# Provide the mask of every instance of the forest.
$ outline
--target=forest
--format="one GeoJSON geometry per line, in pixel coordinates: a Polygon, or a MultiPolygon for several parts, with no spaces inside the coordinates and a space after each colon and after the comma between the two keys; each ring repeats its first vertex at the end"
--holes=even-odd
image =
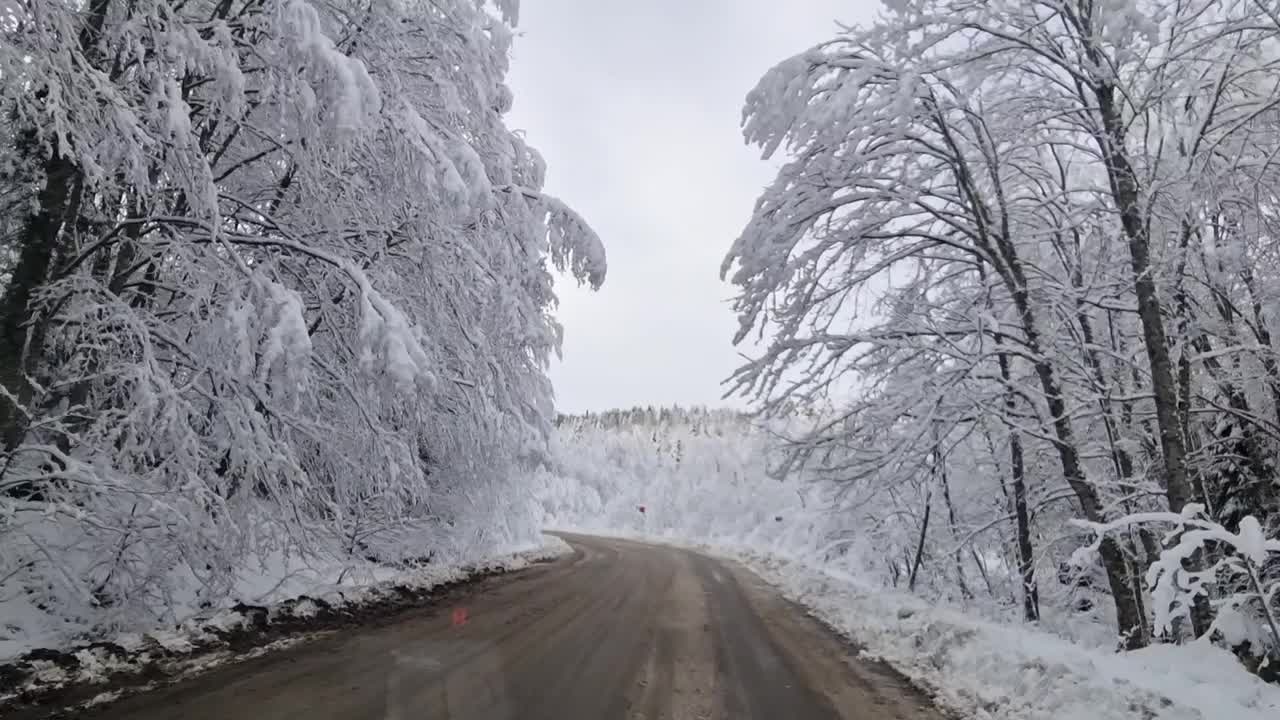
{"type": "Polygon", "coordinates": [[[317,565],[341,573],[410,556],[459,563],[535,541],[549,524],[734,546],[805,561],[1015,628],[1033,627],[1116,652],[1199,641],[1224,648],[1262,678],[1276,680],[1280,649],[1280,8],[1268,0],[886,0],[874,22],[848,27],[772,67],[744,98],[742,139],[779,168],[735,238],[719,238],[742,364],[723,385],[727,409],[650,408],[558,415],[548,371],[566,332],[557,319],[557,282],[602,287],[607,263],[603,242],[572,208],[547,192],[544,160],[506,120],[514,99],[506,80],[519,14],[517,0],[16,0],[0,5],[0,603],[0,642],[57,644],[162,624],[243,599],[247,586],[317,565]]]}
{"type": "Polygon", "coordinates": [[[0,252],[0,425],[3,429],[0,500],[0,594],[53,624],[55,636],[176,621],[189,610],[232,602],[247,567],[288,567],[323,556],[362,556],[396,530],[486,526],[460,553],[538,536],[524,509],[507,511],[517,460],[537,451],[551,427],[552,394],[544,369],[563,332],[551,314],[555,271],[597,287],[605,277],[604,247],[578,214],[544,192],[541,156],[502,122],[513,97],[504,82],[516,3],[263,0],[93,0],[86,4],[34,0],[4,4],[0,21],[0,252]]]}
{"type": "Polygon", "coordinates": [[[1054,556],[1081,570],[1081,582],[1104,586],[1114,606],[1114,629],[1124,649],[1194,637],[1219,637],[1261,667],[1277,660],[1280,589],[1280,492],[1274,460],[1280,439],[1280,366],[1277,362],[1277,154],[1280,150],[1280,12],[1263,0],[981,2],[904,0],[888,3],[878,23],[837,37],[776,65],[748,95],[743,115],[745,140],[786,161],[726,257],[722,272],[737,287],[738,341],[760,337],[763,350],[734,374],[730,390],[757,399],[766,417],[809,405],[819,417],[807,430],[789,437],[780,472],[804,468],[855,493],[870,493],[895,508],[871,532],[897,533],[898,572],[914,583],[928,532],[951,535],[947,557],[933,568],[961,596],[979,591],[986,561],[974,543],[1012,549],[1024,619],[1039,619],[1041,588],[1054,581],[1054,556]]]}

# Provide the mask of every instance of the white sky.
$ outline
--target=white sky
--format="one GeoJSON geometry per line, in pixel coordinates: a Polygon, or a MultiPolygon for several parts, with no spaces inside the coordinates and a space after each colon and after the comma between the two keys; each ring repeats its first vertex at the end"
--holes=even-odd
{"type": "Polygon", "coordinates": [[[783,59],[834,36],[837,20],[847,24],[869,21],[879,3],[868,0],[524,0],[509,80],[516,98],[508,125],[524,131],[549,164],[546,191],[563,199],[583,215],[606,243],[610,267],[604,288],[596,294],[559,282],[559,318],[565,327],[564,360],[551,368],[559,411],[568,412],[654,404],[724,404],[720,383],[739,363],[738,350],[730,344],[737,322],[727,303],[733,288],[719,281],[719,265],[730,244],[748,220],[757,194],[773,178],[772,166],[743,144],[738,124],[743,98],[765,71],[783,59]]]}

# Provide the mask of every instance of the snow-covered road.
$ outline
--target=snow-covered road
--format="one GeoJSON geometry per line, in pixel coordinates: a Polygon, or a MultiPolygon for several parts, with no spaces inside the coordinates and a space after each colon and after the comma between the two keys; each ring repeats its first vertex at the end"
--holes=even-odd
{"type": "Polygon", "coordinates": [[[882,720],[939,718],[926,699],[888,668],[854,659],[846,645],[744,568],[682,549],[583,536],[566,536],[576,551],[571,557],[509,576],[491,578],[451,604],[414,611],[385,625],[341,633],[217,670],[185,682],[84,712],[82,717],[142,720],[248,717],[264,720],[437,720],[604,720],[711,719],[882,720]]]}

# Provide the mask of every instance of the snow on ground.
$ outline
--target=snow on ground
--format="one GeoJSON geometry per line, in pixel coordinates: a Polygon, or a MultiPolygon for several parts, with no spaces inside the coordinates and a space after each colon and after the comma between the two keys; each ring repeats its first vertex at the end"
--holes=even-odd
{"type": "Polygon", "coordinates": [[[935,697],[943,708],[960,717],[977,720],[1130,720],[1140,718],[1167,720],[1272,720],[1280,716],[1280,689],[1245,671],[1229,652],[1205,643],[1156,646],[1122,655],[1083,645],[1028,626],[998,624],[952,609],[933,606],[920,598],[863,582],[853,575],[778,556],[738,544],[684,542],[667,534],[659,537],[633,532],[614,532],[593,526],[573,528],[579,532],[609,535],[691,547],[742,562],[820,620],[848,637],[864,656],[885,661],[935,697]]]}
{"type": "Polygon", "coordinates": [[[286,629],[293,634],[244,653],[234,653],[224,648],[227,635],[238,631],[255,629],[264,631],[274,624],[288,623],[290,628],[306,628],[306,622],[323,612],[334,613],[355,612],[362,607],[401,598],[405,590],[418,594],[482,574],[516,571],[573,552],[559,537],[544,536],[544,543],[489,555],[473,562],[429,565],[410,569],[379,568],[373,574],[378,581],[367,584],[354,584],[351,578],[369,576],[346,573],[336,581],[309,583],[307,593],[263,605],[245,605],[193,614],[174,626],[120,634],[103,641],[65,651],[41,650],[10,640],[5,649],[20,648],[23,654],[0,663],[0,677],[19,679],[13,686],[0,691],[0,708],[16,697],[33,692],[45,692],[70,684],[100,684],[116,673],[137,673],[148,667],[162,666],[168,675],[193,674],[244,657],[251,657],[311,637],[286,629]]]}
{"type": "Polygon", "coordinates": [[[1023,626],[1000,625],[949,609],[934,607],[912,596],[864,586],[849,576],[750,552],[724,552],[736,557],[825,622],[845,634],[869,655],[886,661],[933,693],[942,704],[970,718],[1017,718],[1027,720],[1103,720],[1138,717],[1189,720],[1258,720],[1280,717],[1280,689],[1244,671],[1231,653],[1203,642],[1181,646],[1163,645],[1123,654],[1083,647],[1060,637],[1023,626]]]}
{"type": "MultiPolygon", "coordinates": [[[[201,603],[201,580],[180,566],[164,577],[166,591],[140,604],[147,612],[135,612],[104,627],[102,613],[71,612],[23,586],[5,587],[0,594],[0,664],[36,648],[63,648],[92,640],[109,640],[126,648],[140,641],[139,631],[153,630],[152,638],[166,649],[185,653],[183,634],[170,631],[193,618],[203,626],[213,626],[228,632],[243,625],[240,614],[212,611],[225,610],[237,604],[269,606],[304,596],[328,599],[340,605],[377,586],[413,579],[420,586],[438,576],[447,583],[458,569],[476,565],[476,558],[512,557],[537,548],[537,532],[479,537],[463,532],[448,532],[425,523],[389,533],[366,550],[380,558],[378,562],[336,547],[323,545],[305,554],[281,549],[270,550],[234,569],[233,582],[211,610],[201,603]],[[415,557],[424,547],[433,549],[430,558],[415,557]]],[[[289,609],[293,615],[304,615],[308,610],[307,604],[289,609]]]]}
{"type": "MultiPolygon", "coordinates": [[[[555,461],[531,478],[544,526],[698,547],[744,562],[829,625],[846,634],[862,652],[893,665],[959,717],[986,720],[1103,720],[1137,718],[1172,720],[1251,720],[1280,717],[1280,688],[1262,682],[1228,652],[1208,644],[1161,645],[1134,652],[1115,654],[1114,607],[1095,576],[1063,574],[1063,564],[1087,538],[1074,536],[1069,515],[1042,509],[1036,525],[1049,539],[1037,553],[1041,620],[1033,625],[1021,620],[1017,571],[1004,552],[1008,544],[999,533],[976,533],[962,544],[954,533],[934,532],[923,556],[930,559],[913,594],[906,593],[905,561],[918,551],[919,531],[911,522],[889,523],[902,508],[853,484],[837,487],[800,471],[778,479],[767,472],[778,432],[726,411],[639,409],[562,419],[553,443],[555,461]],[[973,593],[958,592],[955,569],[946,563],[959,543],[983,558],[982,574],[967,577],[973,593]]],[[[951,486],[963,529],[966,509],[989,513],[989,489],[972,477],[951,486]]]]}

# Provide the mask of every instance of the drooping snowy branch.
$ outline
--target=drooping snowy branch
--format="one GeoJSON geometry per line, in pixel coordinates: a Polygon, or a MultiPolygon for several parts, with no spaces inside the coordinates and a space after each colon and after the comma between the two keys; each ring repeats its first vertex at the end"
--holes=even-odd
{"type": "MultiPolygon", "coordinates": [[[[171,611],[181,598],[226,602],[239,566],[290,554],[357,553],[377,534],[413,519],[446,528],[484,520],[493,507],[506,507],[512,466],[537,454],[551,425],[551,393],[544,366],[560,342],[551,269],[564,268],[596,288],[604,278],[604,248],[582,219],[542,193],[542,161],[503,122],[511,91],[503,84],[518,3],[463,0],[353,3],[342,0],[200,0],[188,3],[38,0],[11,7],[0,44],[0,198],[4,198],[5,295],[0,306],[3,455],[0,464],[1,576],[48,593],[48,612],[98,625],[129,625],[148,613],[171,611]]],[[[532,519],[522,515],[502,531],[533,533],[532,519]]]]}
{"type": "MultiPolygon", "coordinates": [[[[1005,564],[1019,568],[1023,617],[1035,621],[1048,573],[1111,596],[1122,646],[1136,648],[1153,638],[1149,567],[1167,550],[1144,524],[1102,534],[1090,565],[1070,564],[1061,542],[1081,539],[1066,521],[1075,517],[1102,526],[1116,518],[1205,507],[1208,520],[1239,534],[1253,520],[1271,533],[1280,511],[1274,458],[1280,439],[1280,365],[1276,361],[1275,201],[1280,130],[1274,74],[1279,27],[1263,3],[1143,0],[1123,4],[899,0],[877,22],[788,58],[764,75],[745,102],[743,128],[746,142],[786,160],[723,261],[722,275],[737,286],[738,341],[757,340],[759,350],[728,380],[729,391],[756,399],[763,414],[782,417],[807,407],[820,420],[792,439],[782,471],[814,473],[859,489],[878,488],[894,513],[910,514],[913,531],[894,534],[913,580],[930,571],[947,575],[962,595],[991,573],[983,560],[962,555],[973,539],[1003,532],[1005,564]],[[940,553],[938,535],[951,535],[953,547],[940,553]]],[[[1218,584],[1193,602],[1185,636],[1204,636],[1229,590],[1218,584]]],[[[1215,573],[1223,538],[1184,547],[1189,574],[1215,573]]]]}

